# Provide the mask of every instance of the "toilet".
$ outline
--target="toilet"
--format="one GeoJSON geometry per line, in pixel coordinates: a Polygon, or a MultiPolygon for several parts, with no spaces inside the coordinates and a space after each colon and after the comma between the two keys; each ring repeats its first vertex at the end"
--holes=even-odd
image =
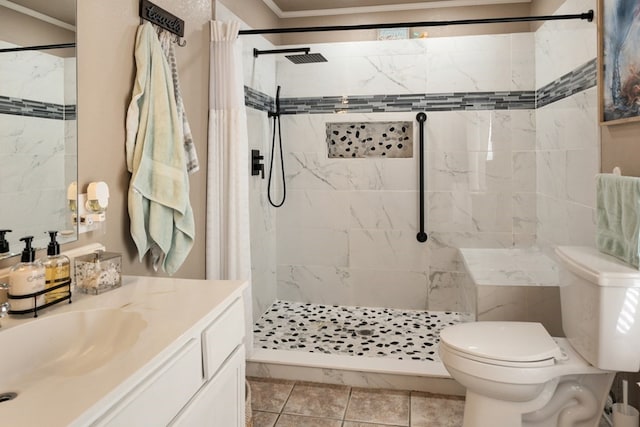
{"type": "Polygon", "coordinates": [[[560,266],[560,290],[562,323],[566,338],[552,337],[540,323],[499,321],[470,322],[447,327],[441,331],[439,352],[442,362],[453,378],[467,389],[466,396],[463,427],[597,427],[616,371],[640,371],[640,271],[591,247],[557,247],[556,252],[560,266]]]}

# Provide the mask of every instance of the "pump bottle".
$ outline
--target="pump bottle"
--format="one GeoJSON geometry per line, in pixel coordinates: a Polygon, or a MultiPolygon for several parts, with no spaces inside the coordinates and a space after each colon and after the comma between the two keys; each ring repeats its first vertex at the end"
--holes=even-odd
{"type": "MultiPolygon", "coordinates": [[[[21,262],[15,265],[9,272],[9,285],[10,289],[9,293],[13,296],[31,294],[45,289],[45,270],[42,264],[35,256],[35,250],[32,246],[33,235],[19,239],[25,242],[25,246],[21,256],[21,262]]],[[[10,299],[11,311],[29,310],[34,308],[34,298],[27,298],[23,299],[10,299]]],[[[35,303],[38,306],[44,305],[45,301],[44,295],[40,295],[35,298],[35,303]]]]}
{"type": "MultiPolygon", "coordinates": [[[[57,231],[49,231],[50,239],[47,249],[47,256],[42,259],[42,263],[45,269],[45,290],[54,286],[59,285],[65,282],[70,282],[70,261],[68,257],[60,254],[60,246],[56,239],[57,231]]],[[[59,299],[69,294],[70,287],[64,286],[46,293],[45,294],[45,302],[48,303],[59,299]]]]}
{"type": "Polygon", "coordinates": [[[0,230],[0,254],[9,254],[10,252],[9,242],[7,240],[5,234],[12,231],[13,230],[6,229],[2,229],[4,230],[0,230]]]}

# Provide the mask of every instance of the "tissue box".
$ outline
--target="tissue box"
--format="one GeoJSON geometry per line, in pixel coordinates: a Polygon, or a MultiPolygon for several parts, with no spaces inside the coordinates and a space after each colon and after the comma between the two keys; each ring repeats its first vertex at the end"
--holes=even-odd
{"type": "Polygon", "coordinates": [[[94,253],[77,257],[74,260],[76,290],[84,293],[93,294],[99,294],[117,288],[121,286],[121,254],[117,253],[99,251],[94,253]]]}

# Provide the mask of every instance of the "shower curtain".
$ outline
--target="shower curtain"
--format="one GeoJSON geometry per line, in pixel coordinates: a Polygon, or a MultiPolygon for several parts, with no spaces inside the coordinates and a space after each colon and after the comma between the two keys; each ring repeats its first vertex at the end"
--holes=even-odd
{"type": "MultiPolygon", "coordinates": [[[[209,105],[209,134],[208,147],[206,245],[206,279],[251,280],[249,197],[249,171],[247,117],[244,101],[244,90],[242,66],[242,47],[238,38],[239,22],[210,21],[211,39],[209,105]]],[[[247,332],[245,340],[247,354],[251,354],[252,342],[252,308],[251,285],[244,294],[246,327],[247,332]]]]}

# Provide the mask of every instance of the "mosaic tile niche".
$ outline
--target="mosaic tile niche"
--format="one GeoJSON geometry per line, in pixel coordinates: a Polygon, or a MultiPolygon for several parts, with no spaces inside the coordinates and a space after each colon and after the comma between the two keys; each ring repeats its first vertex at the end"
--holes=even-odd
{"type": "Polygon", "coordinates": [[[376,157],[401,158],[413,158],[413,122],[406,122],[352,122],[326,123],[326,138],[329,158],[353,158],[376,157]]]}

